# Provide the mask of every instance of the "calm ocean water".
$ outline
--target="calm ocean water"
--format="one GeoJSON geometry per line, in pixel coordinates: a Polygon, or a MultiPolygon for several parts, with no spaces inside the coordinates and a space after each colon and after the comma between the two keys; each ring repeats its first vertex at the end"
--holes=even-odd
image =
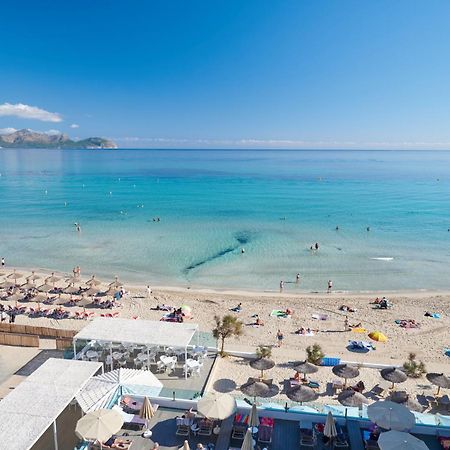
{"type": "Polygon", "coordinates": [[[450,288],[450,152],[340,151],[192,151],[130,150],[78,151],[0,149],[0,253],[10,265],[69,270],[80,264],[85,275],[93,273],[108,279],[117,274],[123,279],[161,285],[197,286],[277,290],[280,280],[293,281],[297,272],[302,274],[302,284],[286,283],[286,292],[325,290],[327,280],[331,277],[337,290],[360,290],[430,288],[450,288]],[[320,245],[319,252],[312,254],[308,248],[317,241],[320,245]],[[76,232],[74,222],[81,222],[81,233],[76,232]]]}

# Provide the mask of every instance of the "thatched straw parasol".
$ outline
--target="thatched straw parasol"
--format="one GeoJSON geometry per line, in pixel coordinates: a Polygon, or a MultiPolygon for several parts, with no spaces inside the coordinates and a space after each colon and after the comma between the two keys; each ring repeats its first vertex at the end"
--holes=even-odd
{"type": "Polygon", "coordinates": [[[35,281],[42,278],[42,277],[34,273],[36,272],[34,271],[33,270],[31,274],[28,278],[27,276],[27,280],[35,281]]]}
{"type": "Polygon", "coordinates": [[[6,281],[0,284],[0,288],[5,289],[9,289],[10,287],[14,287],[18,285],[14,282],[8,281],[6,281]]]}
{"type": "Polygon", "coordinates": [[[337,365],[332,368],[332,372],[337,376],[341,378],[344,378],[345,381],[344,386],[345,387],[347,383],[347,379],[350,379],[355,378],[359,376],[359,371],[357,367],[345,364],[341,364],[337,365]]]}
{"type": "Polygon", "coordinates": [[[266,381],[250,378],[247,382],[240,387],[241,392],[242,392],[246,395],[256,398],[256,397],[267,398],[272,397],[278,394],[279,389],[275,384],[264,382],[266,381]]]}
{"type": "Polygon", "coordinates": [[[11,301],[17,302],[21,300],[23,297],[23,295],[19,292],[16,291],[7,297],[6,300],[11,301]]]}
{"type": "Polygon", "coordinates": [[[439,395],[440,391],[441,388],[448,389],[450,389],[450,377],[447,376],[442,373],[428,373],[427,375],[426,373],[426,378],[433,384],[437,386],[438,386],[438,390],[436,394],[437,395],[439,395]]]}
{"type": "Polygon", "coordinates": [[[122,284],[119,280],[117,276],[116,276],[114,281],[108,285],[110,286],[108,287],[118,289],[122,286],[122,284]]]}
{"type": "Polygon", "coordinates": [[[48,277],[45,280],[46,283],[52,283],[53,286],[55,286],[55,283],[59,281],[61,279],[53,274],[55,273],[53,271],[52,274],[48,277]]]}
{"type": "Polygon", "coordinates": [[[254,369],[262,371],[261,372],[261,379],[265,378],[264,377],[264,370],[268,370],[274,367],[275,366],[275,362],[274,361],[267,358],[260,357],[251,361],[250,361],[249,365],[254,369]]]}
{"type": "Polygon", "coordinates": [[[91,287],[82,293],[86,294],[84,295],[92,296],[92,297],[98,294],[99,292],[99,290],[97,288],[91,287]]]}
{"type": "Polygon", "coordinates": [[[44,292],[48,292],[52,290],[53,288],[54,287],[46,283],[44,283],[44,284],[38,287],[37,289],[40,291],[44,292]]]}
{"type": "Polygon", "coordinates": [[[423,412],[424,408],[417,400],[412,397],[405,391],[397,391],[391,393],[387,400],[406,406],[409,410],[419,412],[423,412]]]}
{"type": "Polygon", "coordinates": [[[27,279],[27,282],[19,287],[22,289],[27,290],[32,289],[37,287],[27,279]]]}
{"type": "Polygon", "coordinates": [[[23,278],[24,275],[20,273],[16,272],[15,268],[12,273],[11,273],[6,277],[9,279],[13,279],[17,281],[17,279],[23,278]]]}
{"type": "Polygon", "coordinates": [[[349,407],[356,407],[360,408],[364,404],[368,404],[369,400],[362,394],[352,389],[346,389],[339,393],[338,397],[338,401],[344,406],[349,407]]]}
{"type": "Polygon", "coordinates": [[[93,275],[86,283],[86,285],[91,286],[97,286],[101,284],[101,283],[102,282],[95,278],[95,275],[93,275]]]}
{"type": "Polygon", "coordinates": [[[69,286],[64,289],[64,292],[71,295],[79,293],[80,289],[81,288],[71,285],[73,286],[69,286]]]}
{"type": "Polygon", "coordinates": [[[286,393],[287,396],[290,400],[301,403],[305,402],[309,402],[317,400],[318,394],[311,388],[305,385],[298,385],[289,389],[286,393]]]}
{"type": "Polygon", "coordinates": [[[306,374],[310,374],[315,373],[320,369],[317,366],[305,360],[306,361],[299,361],[295,363],[293,367],[296,372],[301,373],[303,374],[303,378],[306,379],[306,374]]]}
{"type": "Polygon", "coordinates": [[[392,388],[394,388],[395,384],[404,382],[407,380],[407,376],[405,372],[397,368],[393,367],[389,367],[389,368],[382,369],[380,372],[382,378],[392,383],[392,388]]]}

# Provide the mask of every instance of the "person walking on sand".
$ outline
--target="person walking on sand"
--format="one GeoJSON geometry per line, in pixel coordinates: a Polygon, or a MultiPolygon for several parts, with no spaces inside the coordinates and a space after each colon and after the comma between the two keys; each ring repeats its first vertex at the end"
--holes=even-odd
{"type": "Polygon", "coordinates": [[[348,316],[345,316],[344,325],[344,331],[348,331],[350,330],[349,325],[348,316]]]}
{"type": "Polygon", "coordinates": [[[284,281],[281,280],[279,285],[280,289],[280,293],[284,292],[283,291],[284,285],[284,281]]]}
{"type": "Polygon", "coordinates": [[[331,293],[333,287],[333,283],[332,280],[328,280],[327,291],[327,293],[331,293]]]}
{"type": "Polygon", "coordinates": [[[280,347],[282,346],[282,343],[284,338],[283,334],[279,328],[276,335],[277,341],[277,346],[280,347]]]}
{"type": "Polygon", "coordinates": [[[147,297],[150,298],[152,293],[152,290],[150,286],[148,284],[146,288],[147,292],[147,297]]]}

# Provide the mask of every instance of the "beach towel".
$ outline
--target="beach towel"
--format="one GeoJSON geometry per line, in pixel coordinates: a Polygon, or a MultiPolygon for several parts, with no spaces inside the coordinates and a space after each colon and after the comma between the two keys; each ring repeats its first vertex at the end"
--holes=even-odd
{"type": "Polygon", "coordinates": [[[450,357],[450,348],[446,348],[448,349],[444,349],[444,354],[449,357],[450,357]]]}
{"type": "Polygon", "coordinates": [[[351,328],[351,331],[357,333],[366,333],[367,331],[366,329],[361,327],[356,327],[358,328],[351,328]]]}
{"type": "Polygon", "coordinates": [[[275,317],[282,318],[286,318],[291,317],[287,315],[285,311],[281,310],[272,310],[272,313],[271,311],[270,316],[275,317]]]}
{"type": "Polygon", "coordinates": [[[322,360],[321,365],[324,366],[334,366],[340,364],[340,358],[334,357],[323,357],[322,360]]]}
{"type": "Polygon", "coordinates": [[[316,313],[312,315],[312,318],[318,320],[327,320],[328,318],[328,316],[324,314],[318,314],[316,313]]]}

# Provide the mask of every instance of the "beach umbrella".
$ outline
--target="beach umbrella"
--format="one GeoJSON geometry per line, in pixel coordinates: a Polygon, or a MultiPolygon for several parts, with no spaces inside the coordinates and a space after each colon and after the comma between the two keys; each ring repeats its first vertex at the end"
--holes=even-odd
{"type": "Polygon", "coordinates": [[[186,440],[185,440],[182,447],[179,448],[179,450],[190,450],[189,442],[186,440]]]}
{"type": "Polygon", "coordinates": [[[331,439],[335,438],[336,437],[338,433],[337,432],[335,420],[332,415],[331,411],[329,411],[327,417],[325,424],[324,431],[323,430],[324,436],[325,436],[331,439]]]}
{"type": "Polygon", "coordinates": [[[374,331],[370,333],[369,332],[368,337],[371,339],[378,342],[387,342],[388,338],[382,333],[379,331],[374,331]]]}
{"type": "Polygon", "coordinates": [[[139,417],[145,420],[146,422],[146,429],[148,429],[149,424],[149,420],[153,418],[155,414],[155,412],[152,406],[148,397],[145,397],[142,405],[139,412],[139,417]]]}
{"type": "Polygon", "coordinates": [[[7,274],[4,272],[0,272],[0,277],[4,276],[7,274]]]}
{"type": "Polygon", "coordinates": [[[258,427],[259,425],[259,418],[258,411],[256,405],[256,403],[254,403],[253,402],[252,407],[250,414],[248,423],[249,427],[258,427]]]}
{"type": "Polygon", "coordinates": [[[37,289],[40,291],[44,292],[48,292],[52,290],[53,288],[54,287],[46,283],[44,283],[44,284],[38,287],[37,289]]]}
{"type": "Polygon", "coordinates": [[[104,295],[108,295],[113,296],[118,292],[116,288],[112,287],[109,287],[104,293],[104,295]]]}
{"type": "Polygon", "coordinates": [[[83,296],[80,300],[76,301],[76,306],[83,307],[83,308],[91,304],[93,299],[86,297],[83,296]]]}
{"type": "Polygon", "coordinates": [[[251,429],[249,428],[246,433],[241,447],[241,450],[254,450],[254,441],[252,436],[251,429]]]}
{"type": "Polygon", "coordinates": [[[410,396],[406,391],[397,391],[391,393],[387,400],[389,400],[396,403],[401,404],[408,408],[409,410],[418,412],[422,412],[424,409],[420,403],[415,399],[410,396]]]}
{"type": "Polygon", "coordinates": [[[64,292],[71,295],[79,293],[80,289],[79,287],[73,286],[69,286],[64,289],[64,292]]]}
{"type": "Polygon", "coordinates": [[[39,302],[37,303],[45,301],[47,298],[47,294],[40,292],[41,293],[37,293],[30,301],[39,302]]]}
{"type": "Polygon", "coordinates": [[[406,381],[407,380],[407,376],[405,372],[397,368],[393,367],[389,367],[389,368],[382,369],[380,372],[382,378],[392,383],[392,389],[393,389],[396,383],[401,383],[406,381]]]}
{"type": "Polygon", "coordinates": [[[66,282],[70,284],[73,284],[80,281],[81,280],[77,277],[71,276],[73,277],[69,277],[65,279],[66,282]]]}
{"type": "Polygon", "coordinates": [[[427,375],[426,373],[426,378],[433,384],[439,387],[438,388],[436,395],[439,395],[440,391],[441,388],[448,389],[450,389],[450,377],[447,376],[442,373],[428,373],[427,375]]]}
{"type": "Polygon", "coordinates": [[[32,271],[31,275],[26,279],[28,280],[35,281],[42,278],[41,276],[35,274],[35,271],[32,271]]]}
{"type": "Polygon", "coordinates": [[[93,275],[85,284],[89,286],[97,286],[101,284],[101,283],[102,282],[95,278],[95,275],[93,275]]]}
{"type": "Polygon", "coordinates": [[[309,402],[317,400],[318,395],[313,389],[308,386],[304,385],[296,385],[289,389],[286,393],[287,396],[290,400],[301,403],[305,402],[309,402]]]}
{"type": "Polygon", "coordinates": [[[122,286],[122,284],[119,280],[117,276],[116,276],[114,281],[113,282],[109,284],[109,287],[113,288],[118,289],[122,286]]]}
{"type": "Polygon", "coordinates": [[[77,401],[84,412],[92,411],[107,407],[112,402],[116,401],[117,397],[124,394],[151,397],[157,397],[163,388],[162,384],[151,371],[122,368],[120,368],[91,378],[76,397],[77,401]]]}
{"type": "Polygon", "coordinates": [[[23,295],[18,292],[14,292],[14,293],[10,295],[5,299],[9,301],[13,301],[15,302],[20,301],[23,297],[23,295]]]}
{"type": "Polygon", "coordinates": [[[9,289],[11,287],[15,287],[17,284],[14,282],[6,281],[0,284],[0,286],[1,288],[5,289],[9,289]]]}
{"type": "Polygon", "coordinates": [[[249,378],[247,382],[240,387],[240,389],[244,394],[254,398],[259,397],[263,398],[267,398],[272,397],[278,394],[279,388],[275,385],[271,383],[267,383],[263,380],[253,379],[255,378],[249,378]]]}
{"type": "Polygon", "coordinates": [[[104,442],[120,430],[124,422],[120,413],[115,410],[109,409],[98,409],[87,414],[78,420],[75,431],[76,435],[80,438],[86,440],[104,442]]]}
{"type": "Polygon", "coordinates": [[[300,361],[295,363],[293,367],[295,371],[303,374],[304,379],[306,379],[306,374],[310,374],[315,373],[320,369],[317,366],[305,360],[306,361],[300,361]]]}
{"type": "Polygon", "coordinates": [[[92,297],[98,294],[99,292],[99,290],[97,288],[91,287],[82,293],[86,294],[84,295],[92,296],[92,297]]]}
{"type": "Polygon", "coordinates": [[[346,389],[339,393],[338,397],[338,401],[344,406],[349,407],[356,407],[360,408],[364,404],[368,404],[369,400],[362,394],[352,389],[346,389]]]}
{"type": "Polygon", "coordinates": [[[267,358],[258,358],[251,361],[250,361],[249,365],[254,369],[262,371],[261,372],[261,378],[264,378],[264,370],[268,370],[274,367],[275,366],[275,362],[274,361],[267,358]]]}
{"type": "Polygon", "coordinates": [[[13,279],[17,281],[17,279],[23,278],[23,274],[16,272],[15,268],[12,273],[11,273],[6,277],[9,279],[13,279]]]}
{"type": "Polygon", "coordinates": [[[53,271],[51,275],[52,276],[47,277],[45,280],[46,283],[52,283],[53,286],[55,286],[55,283],[59,281],[61,279],[53,274],[55,273],[53,271]]]}
{"type": "Polygon", "coordinates": [[[332,368],[332,372],[339,377],[345,379],[344,387],[345,387],[347,383],[347,379],[355,378],[359,376],[359,371],[357,367],[345,364],[340,364],[338,365],[337,365],[332,368]]]}
{"type": "Polygon", "coordinates": [[[199,413],[206,417],[210,419],[217,420],[223,420],[231,416],[236,410],[236,400],[231,395],[227,394],[217,393],[213,392],[208,394],[199,400],[197,404],[197,409],[199,413]]]}
{"type": "Polygon", "coordinates": [[[27,282],[19,287],[22,289],[27,290],[35,288],[35,285],[29,281],[28,280],[27,278],[27,282]]]}
{"type": "Polygon", "coordinates": [[[379,437],[377,442],[380,450],[428,450],[428,447],[423,441],[408,433],[393,430],[387,432],[381,433],[379,437]]]}
{"type": "Polygon", "coordinates": [[[394,402],[385,400],[387,401],[378,401],[368,406],[367,410],[368,418],[380,427],[389,430],[391,429],[399,431],[405,431],[411,429],[415,424],[415,417],[411,411],[410,411],[404,406],[394,402]]]}

